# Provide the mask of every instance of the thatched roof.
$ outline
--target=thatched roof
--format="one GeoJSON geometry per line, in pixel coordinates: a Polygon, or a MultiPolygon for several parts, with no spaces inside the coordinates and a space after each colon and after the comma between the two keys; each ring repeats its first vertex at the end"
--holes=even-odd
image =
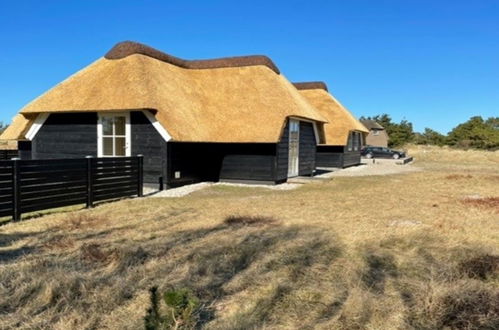
{"type": "Polygon", "coordinates": [[[371,120],[367,119],[365,120],[361,120],[362,124],[367,128],[370,130],[373,129],[382,130],[385,128],[379,124],[379,123],[374,120],[371,120]]]}
{"type": "Polygon", "coordinates": [[[134,43],[118,45],[106,55],[59,84],[24,107],[1,139],[21,139],[37,113],[111,111],[147,109],[155,111],[157,119],[168,132],[174,141],[207,142],[278,142],[286,117],[299,117],[322,122],[327,121],[294,87],[277,69],[269,59],[261,56],[202,61],[187,61],[178,59],[145,46],[134,43]]]}
{"type": "Polygon", "coordinates": [[[356,131],[364,133],[368,133],[369,132],[339,101],[334,98],[334,96],[327,92],[327,87],[324,83],[315,82],[311,83],[294,83],[295,87],[297,87],[302,95],[327,119],[328,123],[324,125],[325,137],[325,145],[346,145],[348,142],[348,136],[351,131],[356,131]]]}

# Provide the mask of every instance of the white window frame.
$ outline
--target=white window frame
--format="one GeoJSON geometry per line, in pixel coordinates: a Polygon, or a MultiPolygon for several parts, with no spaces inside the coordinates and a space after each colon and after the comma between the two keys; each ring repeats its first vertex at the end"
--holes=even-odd
{"type": "Polygon", "coordinates": [[[300,127],[300,120],[292,118],[289,119],[288,148],[288,177],[294,177],[299,176],[299,172],[300,156],[299,158],[300,150],[300,134],[301,136],[300,127]],[[296,159],[293,160],[295,164],[291,165],[292,159],[289,157],[291,152],[291,132],[294,125],[297,131],[296,152],[296,159]]]}
{"type": "Polygon", "coordinates": [[[316,141],[316,145],[321,144],[320,142],[318,130],[317,126],[317,122],[312,120],[304,119],[300,117],[294,117],[292,116],[288,118],[291,120],[295,120],[301,122],[305,122],[312,123],[314,132],[314,134],[316,141]]]}
{"type": "Polygon", "coordinates": [[[349,152],[353,151],[353,132],[349,132],[347,142],[347,151],[349,152]]]}
{"type": "MultiPolygon", "coordinates": [[[[104,112],[106,113],[98,112],[97,136],[98,157],[131,157],[131,131],[130,116],[130,112],[104,112]],[[117,155],[109,156],[110,155],[103,156],[103,128],[102,119],[105,117],[113,117],[116,116],[125,116],[125,156],[115,156],[117,155]]],[[[112,137],[115,137],[114,133],[112,137]]]]}

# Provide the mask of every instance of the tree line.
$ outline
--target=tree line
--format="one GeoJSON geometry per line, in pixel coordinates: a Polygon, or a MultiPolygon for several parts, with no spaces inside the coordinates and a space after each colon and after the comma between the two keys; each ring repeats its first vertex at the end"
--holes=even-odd
{"type": "Polygon", "coordinates": [[[430,128],[425,128],[423,132],[414,132],[412,123],[404,119],[398,123],[394,122],[388,114],[382,114],[371,117],[360,117],[361,120],[367,119],[374,120],[384,127],[389,137],[389,147],[398,147],[408,143],[412,143],[424,145],[451,146],[461,148],[473,148],[491,150],[495,150],[499,149],[499,117],[491,117],[485,120],[480,116],[474,116],[465,122],[460,124],[455,127],[446,135],[440,133],[430,128]]]}

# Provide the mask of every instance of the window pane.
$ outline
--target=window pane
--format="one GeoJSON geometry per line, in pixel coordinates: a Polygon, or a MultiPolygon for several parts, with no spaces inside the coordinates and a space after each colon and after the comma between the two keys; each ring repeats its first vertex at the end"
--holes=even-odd
{"type": "Polygon", "coordinates": [[[125,135],[126,133],[125,134],[126,121],[124,116],[118,116],[120,117],[115,117],[115,135],[125,135]]]}
{"type": "Polygon", "coordinates": [[[109,137],[104,137],[103,140],[103,156],[113,156],[113,138],[109,137]]]}
{"type": "Polygon", "coordinates": [[[125,146],[126,144],[125,140],[127,140],[123,137],[116,137],[115,140],[115,144],[116,148],[115,152],[115,156],[125,156],[126,154],[125,146]]]}
{"type": "Polygon", "coordinates": [[[112,126],[113,122],[113,118],[111,117],[102,117],[102,121],[103,135],[113,135],[113,130],[112,126]]]}

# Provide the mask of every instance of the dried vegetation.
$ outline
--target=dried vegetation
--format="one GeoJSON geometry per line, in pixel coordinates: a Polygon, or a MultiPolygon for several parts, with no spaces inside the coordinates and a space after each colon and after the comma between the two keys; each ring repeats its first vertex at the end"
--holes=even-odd
{"type": "Polygon", "coordinates": [[[497,200],[497,159],[488,154],[458,162],[461,156],[445,150],[453,161],[417,157],[416,165],[426,170],[401,175],[339,178],[307,185],[291,191],[273,191],[255,188],[215,186],[178,199],[149,198],[108,203],[92,209],[52,214],[0,227],[0,328],[43,329],[140,329],[151,306],[150,294],[153,287],[172,301],[186,301],[184,309],[158,305],[158,310],[173,310],[175,326],[214,329],[283,328],[354,329],[497,329],[499,324],[499,218],[495,206],[475,205],[479,199],[497,200]],[[475,196],[472,203],[467,201],[468,196],[475,196]]]}

